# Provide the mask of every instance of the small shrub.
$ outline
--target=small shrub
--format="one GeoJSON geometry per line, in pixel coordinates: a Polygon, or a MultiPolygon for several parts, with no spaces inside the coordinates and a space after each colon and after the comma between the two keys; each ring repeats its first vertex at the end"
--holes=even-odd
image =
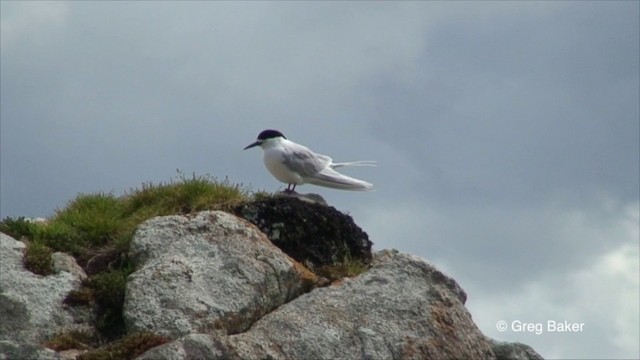
{"type": "Polygon", "coordinates": [[[81,305],[87,305],[91,303],[94,299],[94,294],[93,290],[85,286],[84,286],[78,290],[73,290],[68,293],[63,302],[68,305],[72,306],[81,305]]]}
{"type": "Polygon", "coordinates": [[[35,239],[45,244],[54,250],[69,253],[75,256],[79,256],[85,247],[80,238],[76,229],[69,225],[58,221],[50,221],[49,223],[37,229],[34,235],[35,239]]]}
{"type": "Polygon", "coordinates": [[[23,217],[15,218],[7,217],[0,222],[0,232],[1,232],[15,239],[20,240],[23,238],[34,239],[34,235],[40,226],[40,224],[32,222],[27,220],[23,217]]]}
{"type": "Polygon", "coordinates": [[[50,248],[39,242],[31,242],[26,247],[24,255],[24,264],[26,268],[34,273],[46,276],[54,273],[53,268],[52,252],[50,248]]]}
{"type": "Polygon", "coordinates": [[[90,277],[87,282],[87,287],[91,289],[97,306],[97,312],[96,329],[104,336],[109,339],[113,339],[121,336],[124,332],[124,321],[122,313],[124,302],[126,280],[132,270],[128,268],[124,268],[119,270],[115,270],[99,273],[90,277]]]}
{"type": "Polygon", "coordinates": [[[314,269],[314,272],[318,275],[326,278],[332,281],[338,280],[347,277],[353,277],[358,275],[366,271],[370,267],[364,261],[357,259],[347,259],[333,264],[320,266],[314,269]]]}

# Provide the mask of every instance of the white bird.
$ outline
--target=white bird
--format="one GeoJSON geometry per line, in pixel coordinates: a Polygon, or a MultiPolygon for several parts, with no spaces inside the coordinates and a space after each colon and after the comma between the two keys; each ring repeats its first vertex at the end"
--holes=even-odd
{"type": "Polygon", "coordinates": [[[306,147],[289,140],[280,132],[276,130],[264,130],[258,136],[255,142],[245,147],[244,150],[257,146],[261,147],[263,151],[263,160],[267,169],[275,178],[284,183],[288,184],[286,192],[290,193],[294,192],[296,185],[301,185],[307,183],[332,188],[345,190],[364,191],[373,189],[373,184],[344,175],[333,169],[346,166],[376,166],[376,161],[361,161],[334,163],[330,157],[315,153],[306,147]]]}

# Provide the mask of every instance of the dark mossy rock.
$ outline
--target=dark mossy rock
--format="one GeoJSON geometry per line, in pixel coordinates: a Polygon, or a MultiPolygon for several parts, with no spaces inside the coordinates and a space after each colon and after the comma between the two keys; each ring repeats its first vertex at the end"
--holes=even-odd
{"type": "Polygon", "coordinates": [[[368,265],[372,258],[371,248],[372,244],[367,235],[359,226],[355,224],[351,216],[345,214],[330,206],[304,201],[292,196],[273,196],[241,204],[233,209],[234,213],[256,225],[261,231],[265,233],[274,244],[294,259],[308,265],[319,266],[330,265],[349,261],[358,260],[368,265]]]}

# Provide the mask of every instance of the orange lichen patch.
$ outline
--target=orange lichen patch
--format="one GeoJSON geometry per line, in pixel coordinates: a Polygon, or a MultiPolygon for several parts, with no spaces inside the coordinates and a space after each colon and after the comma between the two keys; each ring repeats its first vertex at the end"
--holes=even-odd
{"type": "Polygon", "coordinates": [[[296,261],[292,260],[293,266],[295,271],[297,272],[305,287],[309,286],[309,288],[325,286],[328,282],[328,280],[324,278],[320,277],[308,269],[300,263],[296,261]]]}

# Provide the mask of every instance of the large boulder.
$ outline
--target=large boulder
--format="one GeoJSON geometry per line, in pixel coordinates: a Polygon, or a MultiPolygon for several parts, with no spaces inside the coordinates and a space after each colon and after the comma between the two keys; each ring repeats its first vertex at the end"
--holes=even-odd
{"type": "Polygon", "coordinates": [[[147,221],[138,228],[130,247],[130,256],[137,269],[128,279],[124,307],[124,318],[129,331],[147,330],[171,338],[175,338],[191,333],[220,331],[225,334],[243,332],[264,315],[308,290],[315,284],[317,277],[294,261],[271,243],[262,232],[246,221],[228,213],[217,211],[206,211],[195,215],[158,217],[147,221]]]}
{"type": "Polygon", "coordinates": [[[79,289],[82,281],[86,275],[70,255],[55,252],[53,259],[55,274],[44,276],[35,274],[25,269],[23,262],[24,252],[27,246],[22,242],[0,232],[0,358],[32,358],[36,353],[40,357],[53,356],[51,351],[43,349],[40,345],[58,333],[70,330],[87,330],[89,324],[79,324],[74,317],[75,312],[62,303],[70,291],[79,289]]]}

